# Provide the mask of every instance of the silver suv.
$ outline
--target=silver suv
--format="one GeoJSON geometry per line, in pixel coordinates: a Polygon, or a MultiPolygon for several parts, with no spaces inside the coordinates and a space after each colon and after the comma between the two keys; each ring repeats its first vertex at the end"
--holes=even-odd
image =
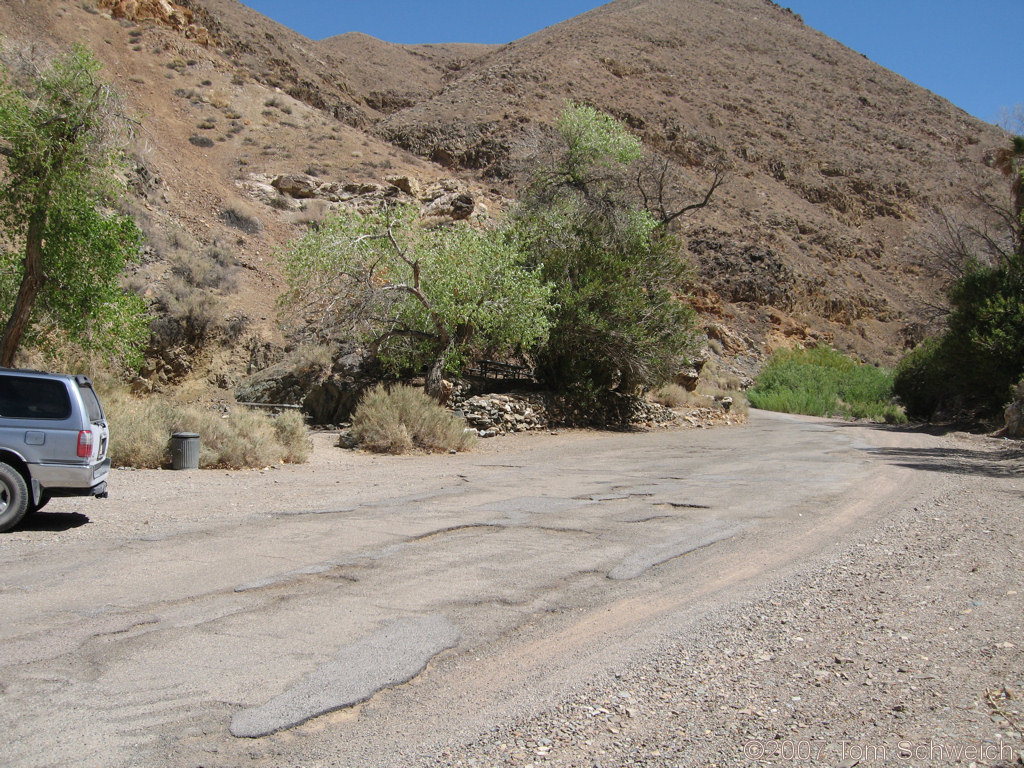
{"type": "Polygon", "coordinates": [[[0,533],[16,526],[26,514],[40,509],[54,496],[91,496],[106,498],[106,482],[110,467],[107,449],[109,434],[103,411],[89,377],[0,368],[0,533]]]}

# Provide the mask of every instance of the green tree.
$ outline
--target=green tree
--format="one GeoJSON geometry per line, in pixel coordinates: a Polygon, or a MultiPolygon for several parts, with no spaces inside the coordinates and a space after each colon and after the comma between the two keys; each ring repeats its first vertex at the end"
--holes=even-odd
{"type": "Polygon", "coordinates": [[[428,366],[427,392],[441,399],[441,377],[446,373],[457,375],[474,356],[507,354],[539,344],[547,337],[550,290],[537,270],[527,268],[513,238],[498,230],[476,230],[463,223],[429,229],[420,225],[413,206],[396,206],[369,213],[348,212],[336,215],[291,244],[284,258],[290,289],[281,300],[293,317],[323,341],[355,337],[373,348],[381,360],[395,371],[428,366]]]}
{"type": "Polygon", "coordinates": [[[631,395],[638,387],[662,383],[672,376],[693,344],[694,312],[682,299],[688,273],[679,255],[679,245],[667,232],[663,222],[637,202],[634,191],[632,169],[642,156],[642,143],[613,118],[588,106],[569,104],[557,124],[559,148],[553,161],[537,170],[514,217],[523,246],[554,290],[555,313],[548,342],[538,351],[538,373],[547,384],[581,405],[593,405],[611,390],[631,395]]]}
{"type": "Polygon", "coordinates": [[[894,388],[911,415],[928,418],[939,410],[969,411],[985,415],[995,414],[1010,397],[1011,390],[1024,376],[1024,137],[1017,136],[996,155],[996,165],[1010,181],[1008,207],[986,206],[999,227],[971,226],[958,230],[975,236],[958,238],[953,249],[963,256],[960,274],[949,290],[950,311],[947,332],[908,355],[898,367],[894,388]]]}
{"type": "Polygon", "coordinates": [[[0,365],[10,366],[22,342],[69,341],[85,349],[99,350],[112,360],[125,364],[137,363],[148,333],[145,302],[119,287],[125,264],[137,258],[142,236],[131,220],[105,208],[117,183],[116,171],[125,120],[118,115],[116,92],[98,77],[100,63],[83,47],[77,46],[43,66],[24,60],[0,69],[0,220],[4,228],[0,240],[0,300],[10,309],[0,342],[0,365]]]}

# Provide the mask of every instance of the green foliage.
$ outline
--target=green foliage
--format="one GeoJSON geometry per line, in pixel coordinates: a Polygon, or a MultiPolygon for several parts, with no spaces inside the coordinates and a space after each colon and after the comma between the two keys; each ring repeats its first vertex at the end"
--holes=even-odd
{"type": "Polygon", "coordinates": [[[963,380],[964,369],[956,367],[951,350],[943,338],[934,337],[925,340],[903,358],[897,367],[894,378],[893,389],[911,417],[927,419],[943,408],[961,410],[959,393],[969,391],[969,383],[963,380]]]}
{"type": "Polygon", "coordinates": [[[69,343],[104,354],[110,361],[129,367],[138,365],[148,332],[145,302],[120,287],[125,265],[137,260],[142,237],[132,221],[105,208],[115,189],[115,172],[120,153],[115,141],[115,94],[98,77],[100,63],[83,47],[77,46],[42,69],[25,66],[0,70],[0,147],[5,167],[0,189],[0,275],[0,303],[12,309],[3,344],[4,355],[12,354],[22,342],[39,346],[69,343]],[[16,317],[24,319],[24,329],[14,329],[16,317]]]}
{"type": "Polygon", "coordinates": [[[896,392],[912,415],[927,419],[942,410],[952,415],[970,413],[985,416],[996,415],[1010,398],[1012,388],[1024,375],[1024,254],[1009,255],[995,267],[973,262],[949,292],[952,309],[947,334],[921,345],[900,362],[894,384],[896,392]]]}
{"type": "Polygon", "coordinates": [[[618,170],[639,161],[642,155],[642,145],[639,139],[631,134],[614,118],[589,106],[570,103],[559,117],[556,127],[564,146],[564,153],[554,169],[564,174],[567,180],[577,188],[592,184],[607,174],[615,178],[618,170]]]}
{"type": "Polygon", "coordinates": [[[346,212],[329,219],[291,244],[284,260],[290,290],[282,300],[290,315],[321,340],[330,341],[353,336],[376,347],[381,360],[393,370],[417,369],[440,361],[447,372],[456,375],[473,356],[505,354],[537,344],[547,338],[550,289],[541,279],[538,270],[526,268],[516,242],[501,231],[479,231],[462,224],[424,230],[416,220],[416,211],[408,205],[368,213],[346,212]]]}
{"type": "Polygon", "coordinates": [[[771,357],[753,387],[747,394],[751,405],[765,410],[828,417],[867,419],[897,423],[907,421],[903,411],[893,403],[892,373],[885,369],[859,363],[830,348],[818,347],[812,349],[780,350],[771,357]]]}
{"type": "Polygon", "coordinates": [[[996,416],[1011,397],[1012,389],[1024,375],[1024,136],[1011,139],[1010,146],[996,153],[996,165],[1009,179],[1009,207],[999,211],[998,220],[1002,230],[997,237],[988,234],[980,238],[979,251],[966,262],[962,275],[948,291],[951,311],[946,334],[916,349],[900,363],[895,382],[896,391],[913,415],[928,418],[940,412],[950,415],[996,416]]]}
{"type": "Polygon", "coordinates": [[[469,450],[475,442],[475,434],[466,430],[466,424],[429,397],[421,390],[398,384],[390,388],[379,385],[364,396],[353,415],[353,433],[360,446],[374,452],[400,454],[416,448],[434,452],[469,450]]]}
{"type": "Polygon", "coordinates": [[[621,124],[589,107],[569,105],[559,123],[561,153],[553,165],[538,172],[516,215],[515,226],[520,243],[554,289],[555,311],[549,341],[538,353],[538,372],[545,382],[581,405],[593,404],[611,390],[629,394],[638,387],[663,383],[674,373],[693,340],[694,314],[679,298],[685,288],[688,274],[678,254],[678,244],[624,191],[630,187],[628,163],[639,157],[640,144],[621,124]]]}

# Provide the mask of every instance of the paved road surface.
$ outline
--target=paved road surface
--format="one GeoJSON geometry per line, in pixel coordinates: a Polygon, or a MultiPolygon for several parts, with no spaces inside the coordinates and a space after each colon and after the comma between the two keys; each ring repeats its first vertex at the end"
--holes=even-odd
{"type": "Polygon", "coordinates": [[[204,486],[184,501],[169,490],[181,473],[116,473],[112,494],[138,483],[130,504],[79,506],[94,518],[125,515],[124,528],[84,526],[60,532],[32,530],[0,536],[0,766],[202,766],[267,765],[405,766],[510,718],[554,703],[576,683],[628,663],[632,655],[680,635],[695,619],[842,537],[845,531],[912,499],[924,480],[876,455],[868,444],[895,445],[931,438],[755,412],[750,427],[720,430],[522,438],[504,449],[450,457],[379,458],[373,478],[350,468],[340,484],[323,485],[304,479],[302,467],[278,473],[271,487],[263,475],[224,475],[238,492],[216,493],[216,472],[201,475],[204,486]],[[126,521],[169,502],[232,511],[144,527],[126,521]]]}

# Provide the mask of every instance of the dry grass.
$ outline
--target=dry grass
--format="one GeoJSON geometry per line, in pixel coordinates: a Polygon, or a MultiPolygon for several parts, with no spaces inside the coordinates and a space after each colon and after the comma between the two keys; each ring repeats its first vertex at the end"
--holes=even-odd
{"type": "Polygon", "coordinates": [[[353,433],[360,446],[374,452],[398,454],[409,452],[415,448],[433,452],[469,450],[475,442],[475,434],[467,431],[465,423],[431,399],[420,389],[399,385],[389,388],[379,385],[363,397],[353,416],[353,433]]]}
{"type": "Polygon", "coordinates": [[[136,398],[122,386],[102,386],[101,397],[110,427],[110,456],[115,466],[154,468],[170,465],[169,437],[176,432],[194,432],[200,435],[200,468],[232,468],[263,467],[279,463],[302,463],[308,458],[311,446],[302,414],[291,411],[276,416],[235,406],[225,412],[194,405],[182,405],[160,397],[136,398]]]}
{"type": "Polygon", "coordinates": [[[712,368],[710,380],[706,382],[704,373],[707,372],[707,365],[702,373],[696,391],[692,392],[677,384],[665,384],[651,394],[651,399],[655,402],[673,409],[684,409],[725,407],[721,404],[724,398],[731,398],[732,402],[728,410],[731,414],[745,418],[749,415],[749,404],[745,394],[741,389],[739,378],[728,374],[721,374],[712,368]]]}
{"type": "Polygon", "coordinates": [[[707,406],[707,399],[676,384],[671,383],[664,385],[652,393],[651,398],[654,402],[670,408],[694,407],[707,406]]]}

